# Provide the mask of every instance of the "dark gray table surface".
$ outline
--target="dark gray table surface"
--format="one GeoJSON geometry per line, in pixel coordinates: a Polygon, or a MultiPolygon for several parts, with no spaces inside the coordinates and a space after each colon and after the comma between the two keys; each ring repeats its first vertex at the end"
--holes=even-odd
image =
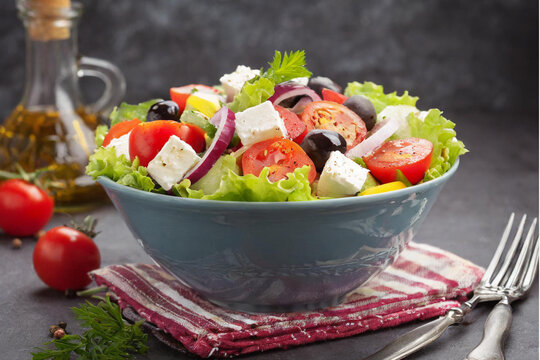
{"type": "MultiPolygon", "coordinates": [[[[416,237],[416,241],[428,243],[452,251],[481,265],[488,264],[510,211],[538,216],[538,118],[513,114],[487,114],[461,113],[450,116],[458,125],[458,133],[471,152],[462,158],[460,169],[443,191],[416,237]]],[[[81,299],[69,299],[43,285],[32,270],[32,251],[36,241],[24,239],[23,247],[18,250],[11,249],[11,239],[0,236],[0,317],[2,321],[0,328],[0,359],[28,359],[32,348],[48,340],[48,326],[60,320],[68,321],[69,330],[78,331],[69,308],[78,304],[81,299]]],[[[314,344],[283,351],[274,351],[243,357],[247,359],[273,360],[282,359],[361,359],[419,323],[412,323],[396,328],[378,331],[344,339],[314,344]]],[[[101,251],[103,265],[150,261],[133,238],[113,207],[106,206],[91,212],[102,221],[96,241],[101,251]]],[[[480,341],[483,323],[492,305],[481,305],[468,316],[465,324],[451,328],[439,341],[411,357],[415,359],[461,359],[480,341]]],[[[527,299],[514,304],[514,322],[506,345],[508,359],[538,359],[538,284],[536,283],[527,299]]],[[[149,339],[150,351],[142,359],[184,359],[189,357],[171,350],[154,339],[149,339]]],[[[57,214],[47,228],[68,222],[67,216],[57,214]]],[[[75,216],[81,219],[85,214],[75,216]]]]}

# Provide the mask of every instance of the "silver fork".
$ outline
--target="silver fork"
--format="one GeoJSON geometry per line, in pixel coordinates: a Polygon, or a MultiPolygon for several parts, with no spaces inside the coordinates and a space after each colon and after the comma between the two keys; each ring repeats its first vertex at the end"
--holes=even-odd
{"type": "Polygon", "coordinates": [[[503,344],[511,324],[512,316],[509,303],[524,296],[531,286],[535,277],[538,265],[539,251],[538,237],[534,237],[537,219],[534,219],[523,242],[521,242],[527,215],[523,215],[513,240],[500,266],[501,259],[514,222],[514,213],[512,213],[493,257],[485,273],[470,300],[457,307],[451,309],[443,316],[419,327],[403,335],[385,347],[363,360],[397,360],[402,359],[438,339],[450,325],[462,322],[465,315],[469,313],[478,303],[488,301],[499,301],[486,321],[483,338],[480,344],[468,355],[467,360],[504,360],[503,349],[503,344]],[[520,242],[522,246],[518,252],[520,242]]]}

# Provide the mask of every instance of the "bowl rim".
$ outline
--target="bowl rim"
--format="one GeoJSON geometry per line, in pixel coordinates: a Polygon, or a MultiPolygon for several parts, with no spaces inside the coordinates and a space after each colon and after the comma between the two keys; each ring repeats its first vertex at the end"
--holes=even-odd
{"type": "Polygon", "coordinates": [[[445,173],[441,176],[437,178],[424,183],[401,189],[383,193],[363,196],[356,196],[315,201],[265,202],[228,201],[216,200],[192,199],[144,191],[119,184],[105,176],[99,176],[97,180],[105,189],[109,188],[118,192],[127,193],[134,198],[142,200],[159,200],[165,205],[188,205],[200,208],[227,208],[235,210],[240,210],[244,208],[285,209],[311,208],[310,209],[337,207],[339,206],[386,202],[399,197],[414,194],[444,184],[457,170],[459,166],[459,158],[457,158],[452,167],[445,173]]]}

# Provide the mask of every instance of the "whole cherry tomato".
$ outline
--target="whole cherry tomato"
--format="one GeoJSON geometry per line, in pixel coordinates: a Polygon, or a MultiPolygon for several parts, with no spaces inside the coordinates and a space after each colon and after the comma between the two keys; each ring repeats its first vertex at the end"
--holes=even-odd
{"type": "Polygon", "coordinates": [[[11,179],[0,183],[0,227],[5,233],[15,236],[29,236],[35,234],[45,226],[52,216],[54,208],[54,200],[46,192],[35,185],[20,179],[11,179]]]}
{"type": "Polygon", "coordinates": [[[100,253],[95,243],[89,236],[78,230],[65,226],[59,226],[50,230],[44,235],[40,237],[34,249],[33,258],[33,262],[34,268],[37,274],[43,282],[52,288],[62,291],[69,289],[75,290],[83,288],[92,282],[88,272],[99,268],[100,264],[100,253]]]}

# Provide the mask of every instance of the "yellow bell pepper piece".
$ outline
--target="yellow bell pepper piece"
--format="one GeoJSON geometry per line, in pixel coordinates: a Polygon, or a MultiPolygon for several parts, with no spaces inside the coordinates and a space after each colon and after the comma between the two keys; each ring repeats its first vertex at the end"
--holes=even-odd
{"type": "Polygon", "coordinates": [[[198,111],[210,118],[220,109],[221,105],[218,96],[214,94],[210,94],[202,92],[196,92],[189,96],[186,102],[186,109],[198,111]]]}
{"type": "Polygon", "coordinates": [[[361,193],[360,192],[360,196],[377,194],[392,191],[402,189],[407,187],[403,182],[399,181],[394,181],[396,182],[392,182],[380,185],[373,187],[367,189],[361,193]]]}

